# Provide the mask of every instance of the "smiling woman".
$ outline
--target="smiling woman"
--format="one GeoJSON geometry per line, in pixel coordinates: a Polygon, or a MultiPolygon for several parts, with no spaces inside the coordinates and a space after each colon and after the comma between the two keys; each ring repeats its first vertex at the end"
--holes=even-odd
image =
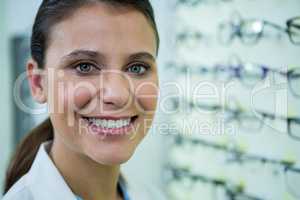
{"type": "Polygon", "coordinates": [[[39,9],[32,29],[31,46],[31,58],[27,63],[27,74],[33,98],[40,103],[47,103],[50,117],[40,125],[31,131],[19,146],[11,162],[7,173],[4,200],[19,199],[59,199],[68,200],[83,199],[96,200],[103,199],[107,200],[126,199],[153,199],[157,200],[164,197],[145,187],[140,187],[123,177],[120,172],[120,165],[129,160],[151,126],[155,113],[159,88],[156,60],[159,44],[159,38],[152,8],[148,0],[135,1],[131,0],[44,0],[39,9]]]}

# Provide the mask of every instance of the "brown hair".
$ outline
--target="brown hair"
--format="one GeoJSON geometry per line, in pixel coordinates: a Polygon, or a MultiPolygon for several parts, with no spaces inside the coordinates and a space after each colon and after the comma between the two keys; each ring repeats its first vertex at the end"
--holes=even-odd
{"type": "MultiPolygon", "coordinates": [[[[154,31],[156,37],[157,53],[159,46],[159,36],[154,16],[153,8],[148,0],[71,0],[43,0],[36,15],[32,30],[31,41],[31,56],[37,63],[39,68],[44,68],[45,54],[50,33],[52,26],[65,19],[73,13],[79,8],[86,5],[98,2],[102,2],[117,7],[132,7],[144,14],[154,31]]],[[[4,194],[11,188],[13,184],[19,180],[24,175],[28,172],[38,151],[39,146],[45,141],[53,139],[54,135],[53,128],[50,118],[48,118],[27,134],[27,135],[17,147],[7,170],[4,190],[4,194]]],[[[121,174],[120,181],[126,182],[121,174]]]]}

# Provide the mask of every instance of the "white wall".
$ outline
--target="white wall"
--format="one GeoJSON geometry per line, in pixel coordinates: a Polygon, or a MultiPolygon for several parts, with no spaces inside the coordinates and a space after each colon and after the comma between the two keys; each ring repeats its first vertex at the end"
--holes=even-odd
{"type": "Polygon", "coordinates": [[[1,144],[0,177],[0,188],[4,187],[3,186],[3,182],[6,168],[12,152],[13,138],[13,130],[12,126],[13,118],[13,99],[12,92],[14,80],[12,80],[11,50],[9,45],[9,41],[14,34],[29,32],[35,13],[39,4],[40,0],[15,1],[4,0],[0,2],[1,6],[1,26],[0,24],[1,32],[0,61],[2,70],[1,77],[1,90],[3,93],[3,98],[0,99],[1,103],[1,109],[2,115],[0,116],[1,128],[0,138],[1,144]]]}
{"type": "Polygon", "coordinates": [[[12,123],[12,112],[11,87],[11,78],[10,80],[11,75],[9,67],[9,63],[8,56],[9,58],[8,39],[7,41],[8,36],[6,28],[7,28],[6,13],[6,2],[2,1],[0,3],[0,39],[1,37],[0,44],[0,64],[1,68],[0,79],[1,92],[2,94],[0,100],[0,111],[1,109],[0,122],[1,126],[0,131],[0,139],[1,143],[0,150],[1,154],[0,165],[0,178],[1,182],[0,184],[0,188],[2,188],[2,181],[4,177],[5,172],[4,170],[8,161],[9,157],[12,140],[11,141],[12,129],[11,125],[12,123]]]}

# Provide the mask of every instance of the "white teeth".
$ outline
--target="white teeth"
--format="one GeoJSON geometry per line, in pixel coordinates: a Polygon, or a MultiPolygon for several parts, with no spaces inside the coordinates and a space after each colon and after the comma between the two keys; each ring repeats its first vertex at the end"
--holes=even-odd
{"type": "Polygon", "coordinates": [[[99,126],[106,128],[118,128],[129,125],[131,120],[131,118],[116,120],[109,120],[93,118],[88,118],[88,121],[91,122],[96,125],[99,126]]]}

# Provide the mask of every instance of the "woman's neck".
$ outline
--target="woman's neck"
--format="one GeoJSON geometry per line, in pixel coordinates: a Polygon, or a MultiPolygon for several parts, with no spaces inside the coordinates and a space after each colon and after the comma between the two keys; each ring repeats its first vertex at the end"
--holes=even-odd
{"type": "Polygon", "coordinates": [[[85,156],[78,153],[70,149],[64,144],[54,139],[52,146],[50,150],[49,155],[64,178],[71,190],[77,195],[78,195],[85,200],[116,200],[122,199],[119,195],[117,191],[117,187],[119,176],[120,166],[107,166],[99,164],[85,156]]]}

